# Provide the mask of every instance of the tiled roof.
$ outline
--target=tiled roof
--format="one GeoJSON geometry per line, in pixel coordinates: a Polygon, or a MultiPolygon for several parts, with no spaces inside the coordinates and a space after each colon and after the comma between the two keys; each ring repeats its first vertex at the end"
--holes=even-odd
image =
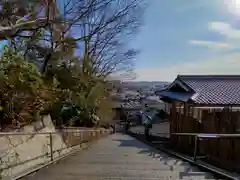
{"type": "Polygon", "coordinates": [[[181,101],[186,102],[193,96],[193,93],[179,92],[163,91],[160,92],[156,94],[158,95],[165,98],[167,97],[168,98],[181,101]]]}
{"type": "Polygon", "coordinates": [[[196,103],[205,104],[229,104],[233,105],[236,104],[240,104],[240,75],[227,75],[205,76],[185,76],[179,75],[177,79],[184,83],[196,92],[196,94],[192,98],[196,103]]]}

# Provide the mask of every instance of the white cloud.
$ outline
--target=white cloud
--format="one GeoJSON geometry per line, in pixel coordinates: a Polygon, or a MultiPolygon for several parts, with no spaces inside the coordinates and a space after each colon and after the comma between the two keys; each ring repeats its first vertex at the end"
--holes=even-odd
{"type": "Polygon", "coordinates": [[[240,13],[239,11],[240,9],[240,4],[239,0],[223,0],[223,4],[225,5],[225,10],[228,10],[228,13],[232,14],[236,16],[237,14],[237,17],[240,13]]]}
{"type": "Polygon", "coordinates": [[[208,48],[209,49],[221,50],[226,49],[232,49],[239,48],[240,46],[240,30],[232,27],[229,23],[217,21],[213,21],[208,23],[208,29],[213,32],[217,33],[223,36],[224,40],[220,41],[222,42],[217,42],[201,40],[191,40],[190,39],[189,44],[193,45],[204,46],[208,48]]]}
{"type": "Polygon", "coordinates": [[[190,40],[189,43],[190,44],[198,46],[202,46],[207,47],[211,49],[230,49],[231,47],[229,44],[225,43],[221,43],[209,41],[197,40],[190,40]]]}
{"type": "Polygon", "coordinates": [[[228,23],[224,22],[220,22],[216,21],[217,22],[210,22],[209,25],[209,30],[213,31],[220,34],[229,39],[240,39],[240,30],[234,28],[228,23]]]}
{"type": "Polygon", "coordinates": [[[178,74],[192,74],[190,75],[196,74],[200,75],[233,74],[239,74],[240,70],[240,53],[236,53],[232,54],[226,55],[222,57],[214,57],[216,58],[195,62],[197,63],[191,62],[185,62],[184,64],[178,65],[174,65],[170,67],[166,68],[146,68],[136,69],[135,71],[138,76],[139,77],[135,80],[144,81],[171,81],[175,79],[178,74]]]}

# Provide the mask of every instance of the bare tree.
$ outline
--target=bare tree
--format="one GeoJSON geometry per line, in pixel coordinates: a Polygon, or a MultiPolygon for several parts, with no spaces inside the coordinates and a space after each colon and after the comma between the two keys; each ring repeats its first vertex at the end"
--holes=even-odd
{"type": "Polygon", "coordinates": [[[8,39],[13,38],[25,31],[34,31],[40,28],[44,28],[45,27],[49,24],[50,18],[49,13],[50,15],[50,8],[53,4],[51,5],[47,2],[39,0],[34,0],[30,1],[26,0],[1,0],[0,3],[0,40],[8,39]]]}
{"type": "MultiPolygon", "coordinates": [[[[47,41],[51,41],[51,37],[55,35],[64,28],[64,24],[60,21],[60,13],[57,7],[57,4],[55,0],[0,0],[0,12],[1,16],[0,21],[0,40],[4,40],[6,39],[10,41],[12,46],[19,49],[23,51],[25,55],[30,51],[33,50],[33,45],[36,49],[37,47],[41,50],[43,50],[40,45],[47,41]],[[45,39],[39,39],[40,37],[45,39]],[[54,29],[54,31],[50,31],[54,29]]],[[[48,47],[48,51],[53,48],[53,43],[49,43],[50,45],[44,47],[45,55],[48,47]]],[[[41,56],[41,51],[39,53],[41,56]]]]}
{"type": "Polygon", "coordinates": [[[89,13],[84,16],[83,23],[80,29],[81,36],[89,37],[81,43],[80,48],[84,48],[83,57],[83,67],[92,67],[90,73],[94,73],[100,76],[106,76],[114,72],[119,72],[130,71],[133,67],[133,61],[138,52],[137,50],[128,48],[127,44],[129,40],[136,32],[138,28],[141,24],[141,19],[144,7],[143,0],[90,0],[86,2],[89,3],[94,1],[96,6],[101,7],[96,10],[89,13]]]}
{"type": "MultiPolygon", "coordinates": [[[[76,26],[82,26],[82,20],[93,8],[100,8],[95,6],[94,2],[88,4],[84,4],[85,0],[61,0],[57,1],[53,0],[47,0],[43,1],[39,0],[42,6],[41,10],[35,11],[35,21],[39,20],[41,15],[44,14],[42,19],[46,20],[46,26],[40,26],[34,29],[30,29],[27,33],[23,29],[18,31],[18,33],[11,36],[10,38],[14,39],[13,44],[18,44],[18,48],[22,49],[24,51],[24,55],[29,56],[37,61],[41,64],[41,72],[45,73],[47,68],[49,64],[56,63],[56,60],[65,60],[74,57],[74,50],[76,46],[76,41],[84,40],[85,36],[75,36],[71,33],[76,26]]],[[[27,23],[31,22],[28,19],[27,23]]],[[[29,6],[32,3],[28,3],[29,6]]],[[[32,23],[30,26],[32,27],[32,23]]]]}
{"type": "Polygon", "coordinates": [[[142,0],[51,0],[4,0],[0,0],[0,14],[2,15],[0,21],[0,39],[7,39],[11,40],[13,45],[17,44],[19,49],[23,51],[25,55],[31,57],[28,59],[36,59],[41,66],[42,73],[46,73],[47,66],[56,60],[69,61],[75,56],[79,56],[82,64],[83,71],[99,76],[106,76],[114,72],[119,71],[131,70],[133,66],[133,61],[138,51],[128,48],[127,43],[134,34],[140,25],[142,12],[144,5],[142,0]]]}

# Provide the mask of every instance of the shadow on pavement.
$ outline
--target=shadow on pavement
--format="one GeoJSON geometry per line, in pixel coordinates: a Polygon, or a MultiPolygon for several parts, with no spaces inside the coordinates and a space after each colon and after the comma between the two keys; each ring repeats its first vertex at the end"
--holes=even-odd
{"type": "Polygon", "coordinates": [[[211,180],[216,179],[213,175],[213,174],[206,172],[202,171],[198,168],[180,159],[170,156],[167,154],[147,145],[143,143],[139,143],[139,141],[135,139],[129,140],[119,139],[114,140],[120,142],[119,147],[132,147],[139,148],[139,150],[138,154],[145,154],[151,157],[160,161],[165,165],[168,166],[171,171],[175,171],[179,172],[179,178],[182,179],[190,179],[194,178],[199,179],[203,179],[203,180],[207,179],[211,180]]]}
{"type": "Polygon", "coordinates": [[[120,142],[119,147],[135,147],[141,149],[146,149],[147,147],[147,145],[143,143],[139,143],[136,139],[130,140],[117,139],[114,141],[116,141],[120,142]]]}
{"type": "Polygon", "coordinates": [[[202,171],[198,168],[189,164],[189,163],[177,158],[173,157],[170,156],[165,153],[164,153],[159,150],[157,150],[149,148],[149,149],[140,150],[139,153],[140,154],[146,154],[151,157],[156,159],[156,158],[160,160],[163,164],[169,166],[169,167],[172,171],[178,169],[179,171],[179,178],[182,179],[189,177],[189,178],[204,179],[215,179],[213,175],[202,171]]]}

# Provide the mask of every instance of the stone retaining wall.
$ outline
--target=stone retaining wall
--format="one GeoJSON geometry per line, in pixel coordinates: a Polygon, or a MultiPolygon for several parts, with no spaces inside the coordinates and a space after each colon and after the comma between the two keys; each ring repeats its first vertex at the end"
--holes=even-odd
{"type": "Polygon", "coordinates": [[[68,129],[56,130],[51,120],[50,116],[45,116],[41,121],[24,127],[17,135],[12,134],[0,135],[0,179],[9,180],[25,172],[37,167],[45,164],[51,161],[50,134],[51,132],[52,140],[52,154],[53,160],[75,149],[76,145],[96,139],[105,134],[109,134],[111,132],[107,130],[78,130],[77,128],[73,129],[68,129]],[[27,134],[31,132],[31,135],[27,134]]]}

